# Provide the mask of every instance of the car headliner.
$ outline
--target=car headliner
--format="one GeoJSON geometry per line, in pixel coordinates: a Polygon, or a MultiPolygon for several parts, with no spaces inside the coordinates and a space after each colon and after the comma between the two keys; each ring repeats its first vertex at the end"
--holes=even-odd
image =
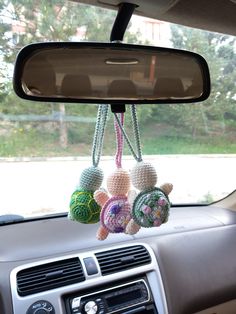
{"type": "MultiPolygon", "coordinates": [[[[134,14],[141,15],[152,18],[188,26],[226,34],[236,35],[236,0],[216,0],[212,1],[200,0],[128,0],[122,2],[136,3],[137,7],[134,14]]],[[[118,6],[123,0],[74,0],[72,1],[95,5],[112,9],[117,9],[118,6]]]]}

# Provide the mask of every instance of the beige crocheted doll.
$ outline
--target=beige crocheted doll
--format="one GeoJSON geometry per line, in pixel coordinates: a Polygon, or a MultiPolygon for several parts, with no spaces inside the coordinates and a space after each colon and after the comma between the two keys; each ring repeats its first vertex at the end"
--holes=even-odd
{"type": "Polygon", "coordinates": [[[155,186],[157,182],[157,174],[155,169],[150,163],[143,162],[138,162],[131,172],[131,179],[132,183],[140,192],[135,198],[133,202],[132,209],[132,218],[126,228],[126,232],[129,234],[133,234],[137,232],[140,227],[150,227],[159,226],[163,223],[167,222],[169,214],[170,202],[168,196],[174,186],[170,183],[163,184],[160,188],[156,187],[155,186]]]}
{"type": "Polygon", "coordinates": [[[102,240],[106,239],[109,233],[117,233],[126,232],[126,227],[129,222],[131,218],[131,206],[127,198],[130,187],[130,177],[129,173],[125,170],[121,168],[117,168],[107,179],[107,187],[109,194],[110,192],[111,197],[105,192],[101,190],[95,191],[94,196],[96,201],[102,208],[100,216],[101,225],[97,233],[97,239],[102,240]]]}

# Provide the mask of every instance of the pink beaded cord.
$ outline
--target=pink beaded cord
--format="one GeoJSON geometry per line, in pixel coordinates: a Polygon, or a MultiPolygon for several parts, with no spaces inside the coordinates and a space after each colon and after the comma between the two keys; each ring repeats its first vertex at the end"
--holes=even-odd
{"type": "Polygon", "coordinates": [[[124,122],[124,113],[116,114],[115,112],[114,117],[114,126],[116,138],[116,152],[115,157],[116,169],[108,176],[107,181],[107,192],[103,190],[97,190],[94,195],[95,199],[102,208],[100,218],[100,222],[101,224],[98,230],[97,235],[97,240],[105,240],[109,233],[125,233],[127,225],[131,219],[131,208],[130,204],[128,200],[128,195],[130,188],[130,176],[128,172],[122,168],[122,162],[123,146],[124,142],[123,137],[123,133],[119,125],[120,124],[123,128],[124,122]]]}
{"type": "MultiPolygon", "coordinates": [[[[117,168],[121,168],[122,166],[122,161],[123,147],[124,143],[122,130],[121,129],[116,119],[114,117],[114,124],[116,136],[116,144],[117,146],[115,158],[117,168]]],[[[120,113],[120,118],[118,118],[120,122],[121,125],[124,126],[124,113],[120,113]]]]}
{"type": "Polygon", "coordinates": [[[118,125],[123,137],[126,141],[126,143],[128,146],[134,158],[137,162],[141,162],[142,160],[142,155],[140,139],[139,127],[138,122],[136,109],[136,105],[131,105],[130,110],[131,108],[131,116],[132,122],[133,132],[135,143],[135,149],[133,146],[124,128],[117,114],[115,112],[114,115],[115,119],[117,124],[118,125]],[[136,147],[136,152],[135,150],[136,147]]]}

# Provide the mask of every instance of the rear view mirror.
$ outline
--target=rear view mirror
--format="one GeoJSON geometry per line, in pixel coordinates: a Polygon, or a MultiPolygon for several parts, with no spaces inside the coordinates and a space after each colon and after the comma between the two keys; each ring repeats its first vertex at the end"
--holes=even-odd
{"type": "Polygon", "coordinates": [[[202,101],[208,97],[210,92],[210,78],[207,63],[202,57],[194,53],[174,49],[109,43],[60,43],[41,43],[29,45],[21,50],[16,61],[14,73],[14,87],[16,94],[22,98],[40,101],[95,103],[151,103],[173,103],[202,101]]]}

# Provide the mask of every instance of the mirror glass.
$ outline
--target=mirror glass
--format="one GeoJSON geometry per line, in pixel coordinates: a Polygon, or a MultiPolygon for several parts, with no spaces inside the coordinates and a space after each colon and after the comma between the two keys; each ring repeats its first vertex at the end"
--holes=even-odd
{"type": "Polygon", "coordinates": [[[201,98],[207,93],[206,88],[207,72],[197,55],[172,49],[159,48],[137,49],[138,46],[124,45],[120,47],[113,48],[111,43],[103,47],[69,47],[48,47],[44,49],[35,49],[24,61],[21,70],[21,75],[14,73],[19,81],[14,83],[19,85],[24,94],[38,99],[43,98],[49,98],[56,100],[66,99],[89,100],[101,100],[109,102],[113,100],[148,101],[153,102],[157,100],[172,102],[180,100],[195,100],[201,98]]]}

